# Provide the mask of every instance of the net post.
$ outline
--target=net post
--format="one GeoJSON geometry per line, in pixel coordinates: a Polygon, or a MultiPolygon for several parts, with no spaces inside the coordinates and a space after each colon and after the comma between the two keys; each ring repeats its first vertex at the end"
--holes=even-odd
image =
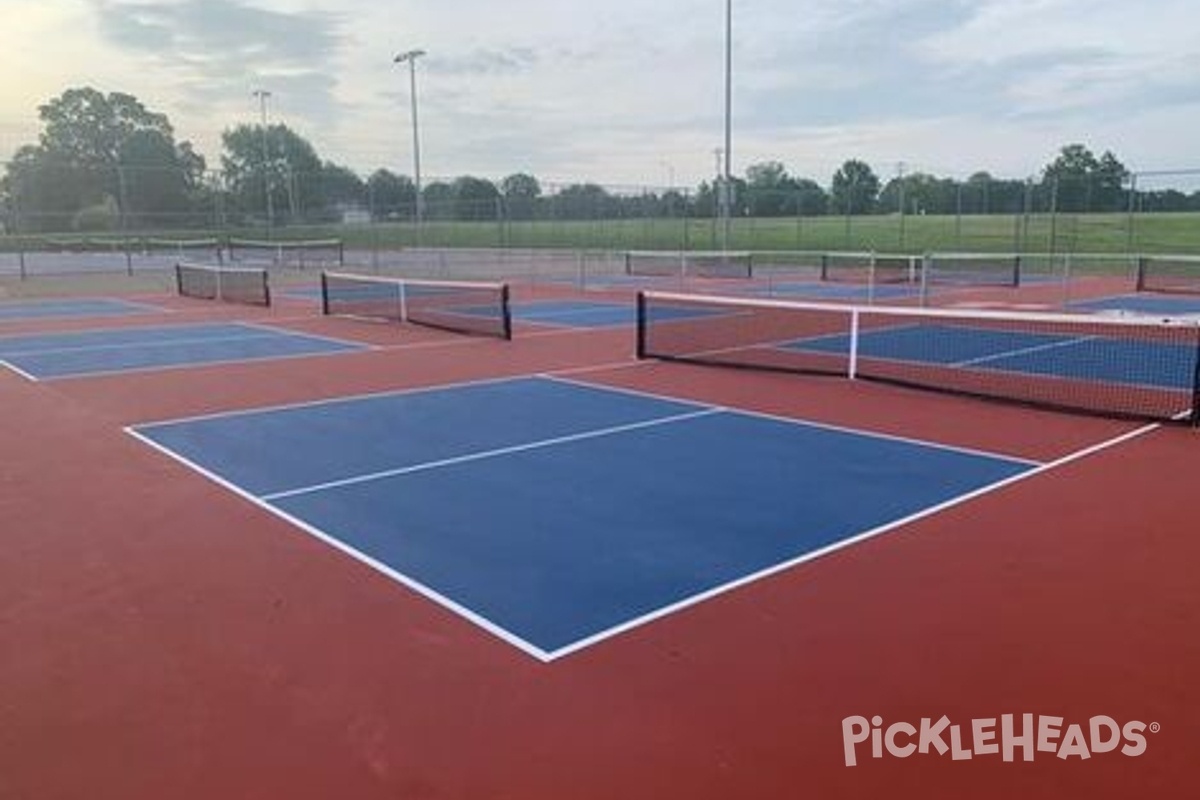
{"type": "Polygon", "coordinates": [[[133,262],[131,240],[125,239],[122,243],[122,249],[125,257],[127,270],[127,276],[133,277],[133,262]]]}
{"type": "Polygon", "coordinates": [[[399,309],[399,318],[401,323],[406,323],[408,319],[407,294],[407,281],[401,280],[397,282],[399,309]]]}
{"type": "Polygon", "coordinates": [[[262,284],[264,304],[267,308],[272,305],[272,301],[269,278],[269,272],[265,268],[262,272],[262,284]]]}
{"type": "Polygon", "coordinates": [[[27,277],[27,271],[25,257],[25,248],[23,243],[18,245],[18,257],[20,280],[25,281],[27,277]]]}
{"type": "Polygon", "coordinates": [[[1020,286],[1020,281],[1022,262],[1022,258],[1019,253],[1014,255],[1013,264],[1013,276],[1011,285],[1015,288],[1020,286]]]}
{"type": "Polygon", "coordinates": [[[824,252],[820,254],[821,263],[820,268],[820,281],[828,281],[829,259],[829,254],[824,252]]]}
{"type": "Polygon", "coordinates": [[[646,359],[646,299],[644,291],[638,291],[636,299],[636,338],[635,353],[637,359],[642,360],[646,359]]]}
{"type": "Polygon", "coordinates": [[[175,265],[176,291],[178,295],[182,296],[184,292],[182,271],[182,267],[181,263],[177,261],[175,265]]]}
{"type": "Polygon", "coordinates": [[[850,320],[850,332],[849,355],[848,372],[847,377],[851,380],[856,380],[858,369],[859,340],[860,322],[860,310],[856,307],[851,309],[850,320]]]}
{"type": "Polygon", "coordinates": [[[1140,292],[1145,291],[1145,280],[1148,263],[1148,258],[1140,255],[1137,259],[1137,266],[1135,287],[1135,291],[1140,292]]]}
{"type": "Polygon", "coordinates": [[[929,305],[929,296],[930,274],[933,259],[932,254],[926,252],[922,257],[921,261],[920,276],[920,303],[923,308],[929,305]]]}
{"type": "Polygon", "coordinates": [[[1073,254],[1069,252],[1064,255],[1063,270],[1063,306],[1064,310],[1069,310],[1071,301],[1071,283],[1073,272],[1073,254]]]}
{"type": "Polygon", "coordinates": [[[875,250],[870,249],[868,259],[868,276],[867,299],[868,305],[874,305],[875,299],[875,290],[877,278],[877,254],[875,250]]]}
{"type": "Polygon", "coordinates": [[[1200,326],[1196,326],[1196,333],[1195,360],[1194,369],[1192,399],[1192,405],[1190,423],[1193,428],[1200,428],[1200,326]]]}
{"type": "Polygon", "coordinates": [[[512,329],[512,318],[510,304],[510,292],[508,283],[503,283],[501,289],[501,296],[503,336],[505,340],[511,341],[513,336],[512,329]]]}
{"type": "Polygon", "coordinates": [[[321,287],[322,309],[322,314],[326,316],[330,315],[329,291],[328,282],[328,273],[322,269],[321,276],[321,287]]]}

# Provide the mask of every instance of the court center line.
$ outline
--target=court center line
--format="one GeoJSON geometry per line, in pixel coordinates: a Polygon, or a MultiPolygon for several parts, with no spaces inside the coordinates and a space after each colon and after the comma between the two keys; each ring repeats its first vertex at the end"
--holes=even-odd
{"type": "Polygon", "coordinates": [[[264,495],[260,498],[268,502],[395,477],[522,452],[608,436],[681,422],[727,412],[724,408],[708,407],[697,411],[558,437],[484,451],[403,467],[396,468],[264,495]]]}
{"type": "MultiPolygon", "coordinates": [[[[6,358],[21,357],[30,357],[111,350],[128,350],[149,349],[187,345],[201,345],[211,343],[224,343],[285,337],[286,339],[291,334],[264,332],[234,336],[136,341],[99,345],[88,345],[76,347],[30,350],[5,350],[1,341],[0,350],[6,358]]],[[[303,337],[302,333],[294,336],[303,337]]]]}

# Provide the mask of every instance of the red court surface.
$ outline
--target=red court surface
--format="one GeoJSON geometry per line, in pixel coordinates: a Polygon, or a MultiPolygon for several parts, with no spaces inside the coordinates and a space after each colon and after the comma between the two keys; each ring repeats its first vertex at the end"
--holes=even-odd
{"type": "MultiPolygon", "coordinates": [[[[633,361],[633,331],[519,328],[512,343],[318,317],[301,303],[259,311],[160,298],[174,318],[250,320],[375,344],[362,353],[32,383],[0,370],[0,521],[0,798],[16,800],[184,798],[965,798],[1188,798],[1200,796],[1200,582],[1200,525],[1194,502],[1200,439],[1194,430],[1081,417],[863,383],[633,361]],[[551,663],[541,663],[133,440],[123,426],[205,413],[499,377],[539,373],[1052,462],[1044,471],[859,544],[760,580],[551,663]],[[1085,759],[1038,751],[1032,763],[981,753],[961,761],[934,753],[872,758],[869,742],[858,745],[856,767],[845,764],[843,719],[880,716],[884,725],[948,717],[970,742],[972,721],[1006,716],[1061,717],[1063,729],[1101,715],[1147,725],[1145,753],[1098,752],[1085,759]]],[[[62,330],[162,322],[153,318],[22,324],[20,330],[62,330]]]]}

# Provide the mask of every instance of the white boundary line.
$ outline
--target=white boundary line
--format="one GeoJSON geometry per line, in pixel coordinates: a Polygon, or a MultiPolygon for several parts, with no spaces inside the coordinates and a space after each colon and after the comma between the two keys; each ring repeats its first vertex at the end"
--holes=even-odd
{"type": "Polygon", "coordinates": [[[552,659],[547,652],[517,636],[483,616],[458,603],[416,580],[363,553],[320,529],[252,495],[238,486],[150,439],[131,427],[124,427],[124,432],[156,451],[192,470],[244,500],[286,522],[338,551],[386,576],[458,615],[496,637],[544,663],[552,659]]]}
{"type": "Polygon", "coordinates": [[[360,350],[333,350],[303,353],[274,354],[234,359],[225,359],[209,361],[189,361],[189,362],[77,373],[42,377],[39,382],[54,382],[120,375],[130,375],[198,369],[217,366],[228,366],[263,362],[288,361],[310,358],[337,357],[369,352],[369,348],[364,347],[360,350]]]}
{"type": "Polygon", "coordinates": [[[598,429],[474,453],[375,472],[260,496],[263,501],[272,501],[365,483],[477,461],[575,442],[615,435],[632,431],[667,425],[728,412],[724,408],[710,407],[697,411],[598,429]]]}
{"type": "Polygon", "coordinates": [[[26,350],[0,350],[8,357],[34,357],[42,355],[56,355],[93,352],[109,350],[138,349],[152,350],[156,348],[201,345],[211,343],[216,344],[245,341],[255,341],[278,337],[265,332],[240,335],[197,338],[163,339],[140,342],[131,341],[107,344],[83,345],[85,346],[26,350]]]}
{"type": "Polygon", "coordinates": [[[359,349],[372,350],[381,350],[384,346],[363,342],[356,341],[284,327],[269,323],[248,321],[237,323],[247,327],[268,332],[277,335],[296,336],[325,341],[336,344],[351,346],[359,349]]]}
{"type": "Polygon", "coordinates": [[[246,324],[237,320],[218,319],[192,322],[174,322],[167,324],[139,325],[112,327],[92,327],[72,330],[29,333],[20,333],[0,336],[0,347],[7,341],[19,339],[30,339],[95,335],[105,335],[162,331],[166,332],[194,330],[198,328],[206,328],[219,327],[224,328],[244,326],[246,324]]]}
{"type": "Polygon", "coordinates": [[[0,365],[10,370],[24,379],[33,383],[40,383],[42,380],[18,367],[11,362],[5,359],[0,359],[0,365]]]}

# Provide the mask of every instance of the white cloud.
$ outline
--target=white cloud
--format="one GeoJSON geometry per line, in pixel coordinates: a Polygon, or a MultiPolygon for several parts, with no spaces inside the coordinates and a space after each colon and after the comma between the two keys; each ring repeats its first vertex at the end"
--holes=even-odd
{"type": "MultiPolygon", "coordinates": [[[[410,162],[408,74],[391,63],[395,52],[417,46],[430,52],[418,65],[424,162],[428,173],[500,175],[526,169],[549,179],[588,179],[611,183],[664,182],[669,171],[687,184],[713,173],[712,149],[722,142],[723,2],[616,0],[596,4],[550,0],[396,0],[386,3],[363,0],[6,0],[7,48],[0,48],[0,69],[23,78],[0,87],[0,145],[10,151],[36,135],[36,105],[76,84],[129,92],[171,117],[181,137],[193,139],[215,163],[222,129],[258,114],[250,91],[261,86],[273,92],[271,113],[311,138],[323,155],[364,171],[381,165],[403,170],[410,162]]],[[[844,158],[861,157],[888,171],[900,160],[948,172],[1033,173],[1068,140],[1113,149],[1134,167],[1189,166],[1200,109],[1200,7],[1192,0],[1091,0],[735,0],[735,167],[774,157],[794,171],[824,181],[844,158]]]]}

